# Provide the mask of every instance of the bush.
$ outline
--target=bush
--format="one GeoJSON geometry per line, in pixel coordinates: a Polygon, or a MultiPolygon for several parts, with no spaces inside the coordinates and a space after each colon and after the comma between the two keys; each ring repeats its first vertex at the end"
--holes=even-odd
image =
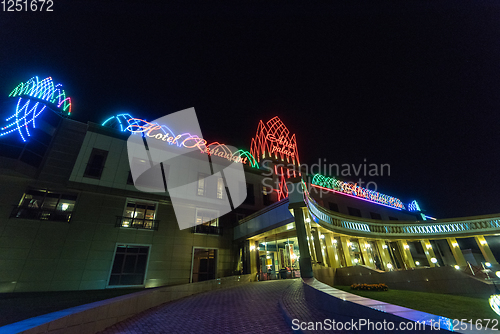
{"type": "Polygon", "coordinates": [[[380,283],[382,284],[353,284],[349,287],[353,290],[356,290],[361,291],[359,290],[370,291],[388,291],[388,287],[386,284],[380,283]]]}

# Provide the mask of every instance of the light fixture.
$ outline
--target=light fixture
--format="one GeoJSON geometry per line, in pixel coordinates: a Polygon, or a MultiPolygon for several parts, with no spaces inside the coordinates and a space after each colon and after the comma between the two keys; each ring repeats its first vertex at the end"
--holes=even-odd
{"type": "Polygon", "coordinates": [[[432,257],[431,260],[431,262],[435,264],[436,263],[438,262],[436,258],[432,257]]]}
{"type": "Polygon", "coordinates": [[[255,246],[253,245],[251,246],[250,247],[250,251],[251,251],[255,250],[255,246]]]}
{"type": "Polygon", "coordinates": [[[500,315],[500,295],[496,294],[495,295],[491,295],[489,298],[489,302],[490,306],[495,313],[499,315],[500,315]]]}
{"type": "Polygon", "coordinates": [[[457,270],[461,269],[460,268],[460,266],[458,265],[454,265],[454,268],[457,270]]]}
{"type": "Polygon", "coordinates": [[[68,209],[69,205],[70,204],[64,203],[62,203],[61,208],[64,212],[65,211],[68,209]]]}
{"type": "Polygon", "coordinates": [[[458,247],[458,243],[454,242],[452,243],[453,247],[458,247]]]}
{"type": "Polygon", "coordinates": [[[382,246],[383,249],[387,249],[389,247],[385,244],[383,245],[382,246]]]}
{"type": "Polygon", "coordinates": [[[404,249],[409,249],[409,245],[404,245],[404,249]]]}
{"type": "Polygon", "coordinates": [[[336,245],[337,241],[336,239],[335,239],[333,239],[333,243],[335,243],[336,245]]]}
{"type": "Polygon", "coordinates": [[[324,239],[325,237],[326,236],[322,234],[318,237],[320,237],[320,239],[324,239]]]}
{"type": "Polygon", "coordinates": [[[492,266],[490,262],[485,262],[485,266],[489,268],[490,267],[492,266]]]}
{"type": "Polygon", "coordinates": [[[431,244],[427,244],[426,247],[427,249],[431,249],[432,247],[432,245],[431,244]]]}
{"type": "Polygon", "coordinates": [[[289,224],[288,226],[287,224],[287,230],[293,229],[293,224],[289,224]]]}
{"type": "Polygon", "coordinates": [[[481,240],[480,243],[482,245],[486,245],[487,243],[487,241],[485,240],[481,240]]]}
{"type": "Polygon", "coordinates": [[[494,274],[496,274],[496,276],[500,278],[500,271],[498,271],[494,274]]]}
{"type": "Polygon", "coordinates": [[[414,263],[418,266],[421,264],[419,263],[421,262],[417,261],[414,263]]]}
{"type": "Polygon", "coordinates": [[[305,221],[308,223],[310,223],[311,219],[310,221],[310,218],[306,218],[305,221]]]}
{"type": "Polygon", "coordinates": [[[371,248],[371,245],[367,243],[366,245],[365,243],[365,248],[371,248]]]}
{"type": "Polygon", "coordinates": [[[354,260],[355,263],[358,263],[359,261],[356,257],[354,260]]]}
{"type": "Polygon", "coordinates": [[[351,242],[347,242],[347,246],[351,246],[353,244],[351,242]]]}
{"type": "Polygon", "coordinates": [[[387,268],[391,269],[393,267],[391,263],[387,263],[387,268]]]}

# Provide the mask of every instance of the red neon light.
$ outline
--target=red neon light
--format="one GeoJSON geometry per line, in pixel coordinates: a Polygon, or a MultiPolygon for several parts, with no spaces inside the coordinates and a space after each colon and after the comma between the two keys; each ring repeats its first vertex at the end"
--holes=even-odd
{"type": "Polygon", "coordinates": [[[250,153],[260,162],[262,158],[273,157],[282,161],[291,162],[296,165],[300,165],[295,134],[290,136],[290,132],[281,120],[276,116],[264,124],[260,119],[256,134],[253,139],[252,137],[250,153]]]}

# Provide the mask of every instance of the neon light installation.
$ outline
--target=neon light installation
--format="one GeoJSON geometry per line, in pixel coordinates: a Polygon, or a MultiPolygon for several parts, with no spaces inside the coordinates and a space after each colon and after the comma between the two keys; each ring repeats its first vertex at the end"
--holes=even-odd
{"type": "Polygon", "coordinates": [[[125,131],[133,133],[141,133],[147,137],[166,142],[169,145],[175,145],[178,147],[197,148],[203,153],[214,156],[222,157],[231,161],[249,165],[254,168],[258,168],[258,164],[253,155],[247,151],[240,149],[233,152],[227,145],[217,142],[213,142],[209,144],[206,140],[197,135],[193,135],[189,133],[176,134],[167,126],[149,122],[139,118],[134,118],[127,114],[120,114],[111,117],[102,123],[103,126],[109,126],[125,131]]]}
{"type": "Polygon", "coordinates": [[[61,115],[69,116],[71,113],[71,98],[66,96],[61,84],[54,85],[52,78],[50,77],[40,80],[36,76],[24,83],[20,83],[9,95],[9,97],[18,97],[15,113],[5,120],[10,123],[5,126],[0,128],[0,136],[4,136],[16,131],[20,134],[22,140],[26,142],[26,137],[31,136],[29,128],[31,126],[36,129],[36,124],[35,120],[44,110],[48,108],[61,115]]]}
{"type": "Polygon", "coordinates": [[[408,204],[408,211],[412,212],[417,211],[421,211],[420,207],[419,206],[417,201],[415,200],[412,201],[412,202],[408,204]]]}
{"type": "Polygon", "coordinates": [[[321,188],[360,199],[389,207],[400,210],[405,209],[403,203],[397,198],[376,192],[375,191],[360,187],[355,184],[344,182],[331,177],[327,177],[319,174],[315,174],[310,185],[321,188]]]}
{"type": "Polygon", "coordinates": [[[256,134],[252,140],[250,153],[255,157],[256,157],[258,162],[267,157],[269,157],[283,161],[291,162],[296,165],[300,166],[295,134],[290,136],[290,132],[281,120],[276,116],[264,124],[262,120],[259,122],[256,134]]]}

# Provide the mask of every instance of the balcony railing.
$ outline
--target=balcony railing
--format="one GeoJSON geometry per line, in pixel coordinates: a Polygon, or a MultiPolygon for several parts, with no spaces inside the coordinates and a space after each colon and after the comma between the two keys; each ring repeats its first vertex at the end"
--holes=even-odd
{"type": "Polygon", "coordinates": [[[154,230],[158,230],[159,222],[159,220],[145,219],[133,218],[121,216],[117,216],[115,227],[132,228],[139,229],[154,230]]]}
{"type": "Polygon", "coordinates": [[[197,225],[193,227],[193,233],[207,234],[218,235],[222,235],[222,228],[215,226],[201,225],[197,225]]]}
{"type": "Polygon", "coordinates": [[[72,212],[52,209],[36,208],[27,207],[21,206],[15,206],[12,211],[10,217],[11,218],[31,219],[36,220],[43,220],[65,222],[69,222],[71,218],[72,212]]]}

